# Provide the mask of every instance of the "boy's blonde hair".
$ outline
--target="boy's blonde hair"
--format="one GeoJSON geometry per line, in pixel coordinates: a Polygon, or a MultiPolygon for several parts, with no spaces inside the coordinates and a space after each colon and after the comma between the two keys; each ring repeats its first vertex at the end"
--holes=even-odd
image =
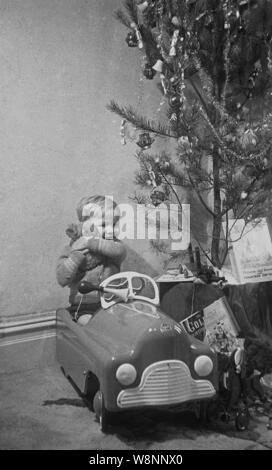
{"type": "Polygon", "coordinates": [[[84,208],[89,205],[97,206],[101,208],[103,221],[105,218],[105,208],[106,204],[113,209],[113,226],[119,221],[120,217],[120,212],[119,214],[117,203],[110,198],[106,196],[96,195],[88,197],[83,197],[77,205],[76,210],[79,221],[83,222],[89,218],[93,214],[91,209],[88,215],[84,215],[84,208]]]}

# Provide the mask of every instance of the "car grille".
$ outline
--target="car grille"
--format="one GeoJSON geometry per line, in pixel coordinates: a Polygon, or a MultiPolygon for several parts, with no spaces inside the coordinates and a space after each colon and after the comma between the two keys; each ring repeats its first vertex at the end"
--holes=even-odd
{"type": "Polygon", "coordinates": [[[191,376],[189,368],[184,362],[176,360],[156,362],[143,371],[141,382],[138,387],[123,390],[118,394],[117,403],[120,408],[128,408],[140,406],[146,406],[167,405],[205,398],[209,398],[215,395],[215,390],[211,382],[207,380],[194,380],[191,376]]]}

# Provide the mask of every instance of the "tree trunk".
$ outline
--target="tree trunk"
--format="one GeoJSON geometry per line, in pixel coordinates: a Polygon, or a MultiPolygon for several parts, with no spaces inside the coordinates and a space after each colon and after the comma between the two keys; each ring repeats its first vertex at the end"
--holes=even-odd
{"type": "Polygon", "coordinates": [[[213,172],[214,186],[213,190],[214,200],[214,213],[212,234],[211,253],[211,258],[213,263],[216,267],[221,268],[221,263],[219,254],[220,252],[220,240],[222,219],[221,206],[220,182],[219,177],[219,168],[220,170],[219,161],[219,157],[217,149],[214,149],[213,156],[213,172]]]}

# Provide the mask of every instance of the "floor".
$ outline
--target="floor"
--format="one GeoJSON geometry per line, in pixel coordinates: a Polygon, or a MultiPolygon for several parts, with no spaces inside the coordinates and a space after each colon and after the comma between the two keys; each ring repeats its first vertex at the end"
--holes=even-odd
{"type": "Polygon", "coordinates": [[[255,414],[247,431],[242,433],[235,430],[234,424],[201,425],[190,415],[165,412],[136,412],[124,414],[118,414],[109,430],[108,434],[102,434],[93,414],[72,385],[62,373],[55,359],[55,331],[47,331],[40,333],[30,333],[0,340],[0,449],[49,449],[122,450],[126,449],[137,450],[232,449],[272,449],[272,430],[267,430],[267,417],[255,414]]]}

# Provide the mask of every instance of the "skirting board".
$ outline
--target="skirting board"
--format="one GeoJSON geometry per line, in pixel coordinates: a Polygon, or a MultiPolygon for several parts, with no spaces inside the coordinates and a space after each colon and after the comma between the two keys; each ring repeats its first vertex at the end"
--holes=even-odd
{"type": "Polygon", "coordinates": [[[0,339],[7,336],[21,334],[31,331],[35,330],[36,331],[55,328],[56,324],[56,311],[49,311],[45,312],[40,312],[28,314],[23,314],[10,317],[2,317],[0,320],[0,339]]]}

